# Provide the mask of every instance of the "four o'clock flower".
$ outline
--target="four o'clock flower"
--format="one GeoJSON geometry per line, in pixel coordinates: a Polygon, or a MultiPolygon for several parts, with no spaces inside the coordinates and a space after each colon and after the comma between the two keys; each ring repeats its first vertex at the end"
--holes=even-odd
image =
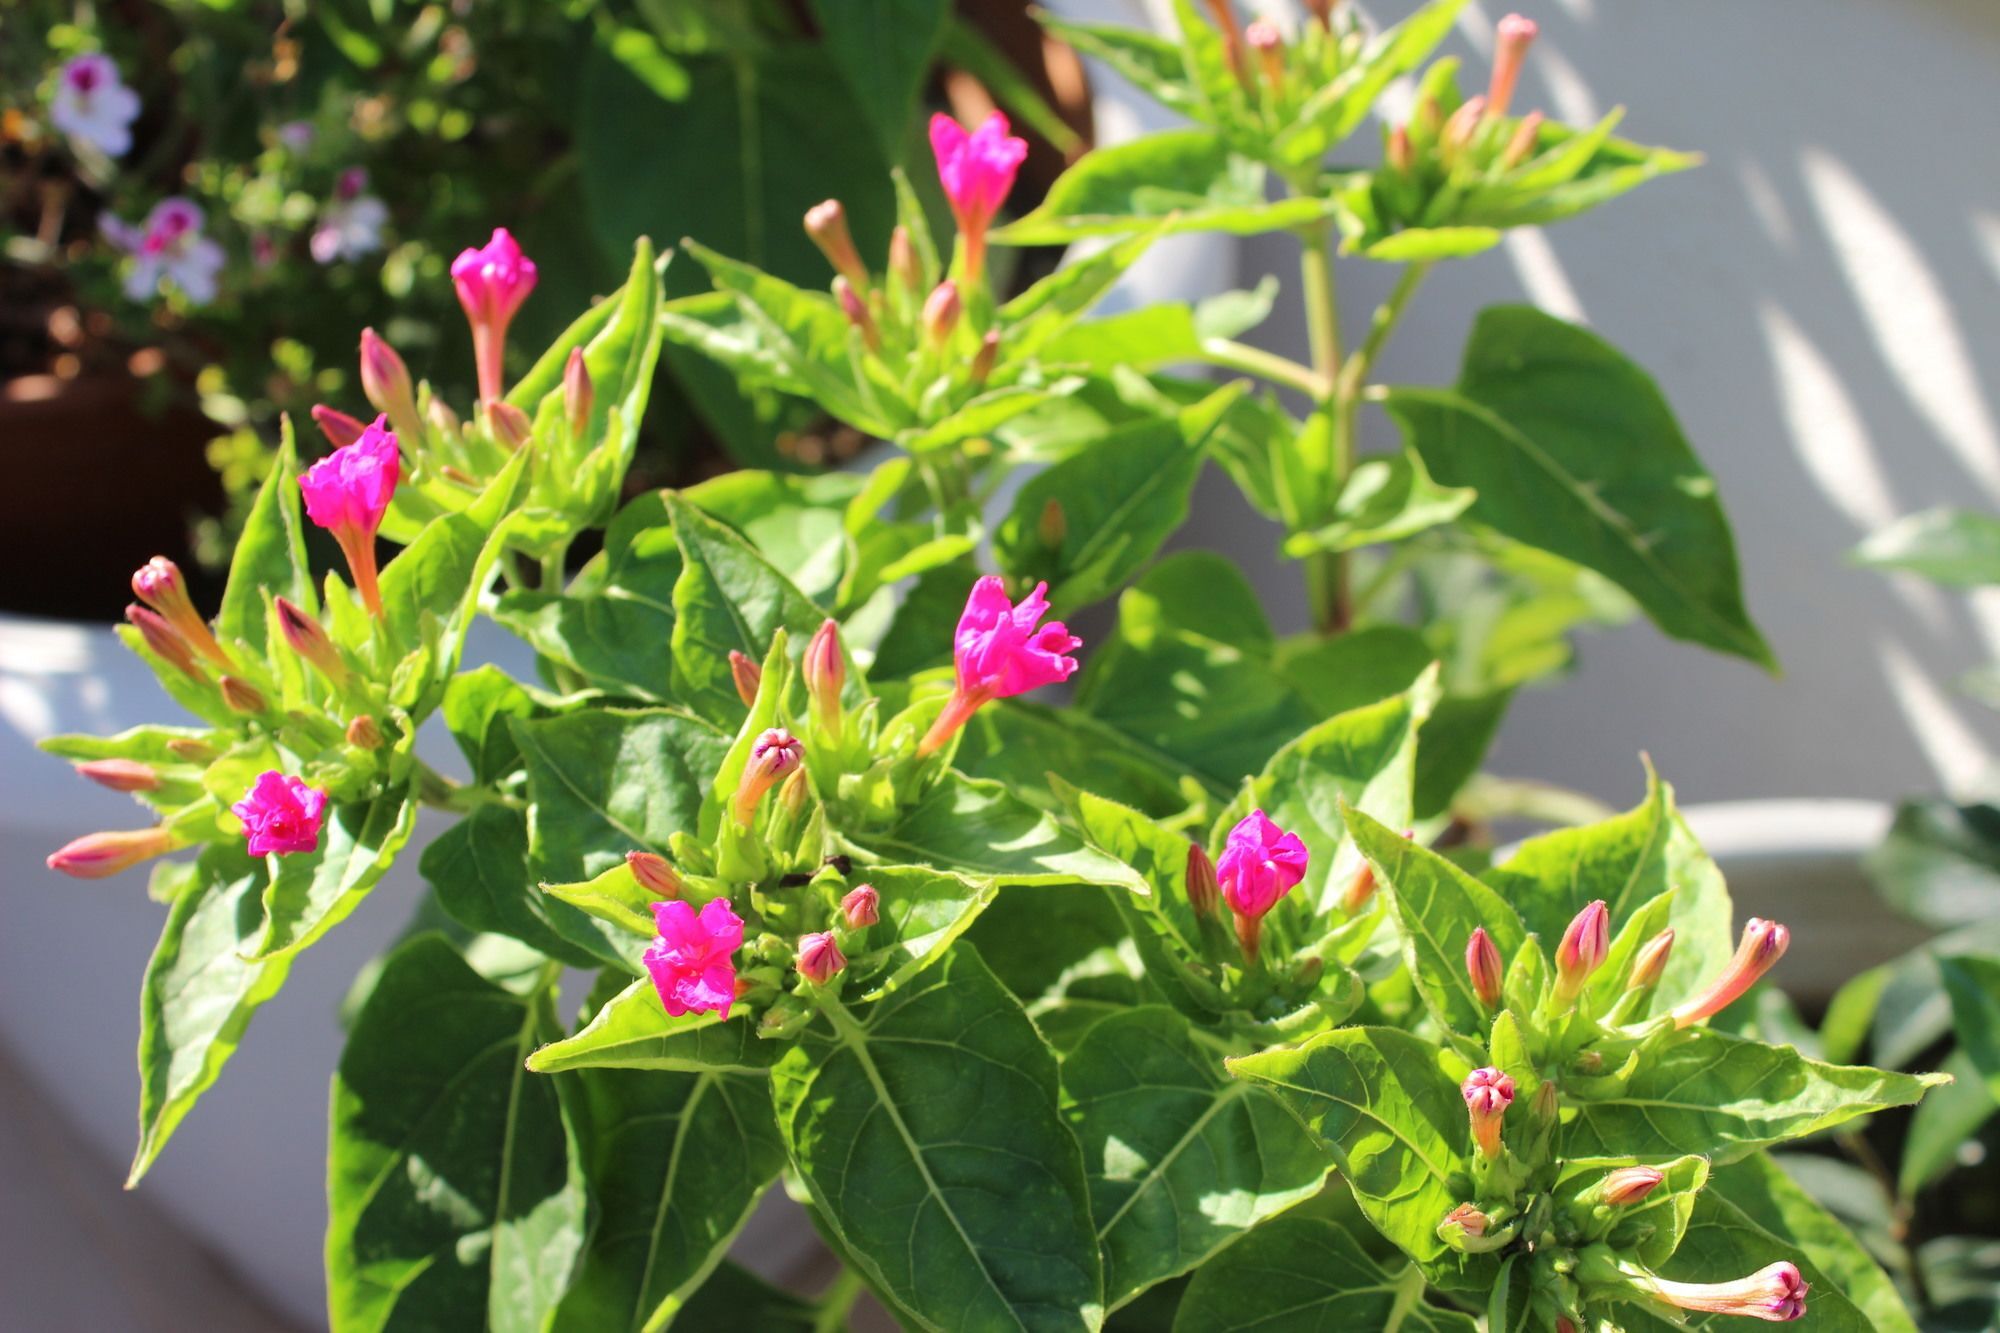
{"type": "Polygon", "coordinates": [[[1191,908],[1197,917],[1211,917],[1219,912],[1221,896],[1220,882],[1216,865],[1204,848],[1198,843],[1189,843],[1184,876],[1186,895],[1191,908]]]}
{"type": "Polygon", "coordinates": [[[128,793],[156,790],[162,785],[158,772],[149,764],[129,758],[107,758],[82,762],[75,765],[76,772],[87,779],[110,790],[128,793]]]}
{"type": "Polygon", "coordinates": [[[1645,1288],[1660,1299],[1682,1310],[1750,1317],[1769,1322],[1788,1322],[1802,1318],[1806,1311],[1806,1297],[1810,1287],[1792,1262],[1777,1262],[1733,1282],[1710,1284],[1684,1283],[1653,1277],[1642,1280],[1645,1288]]]}
{"type": "Polygon", "coordinates": [[[318,848],[327,793],[310,786],[298,777],[267,770],[259,775],[243,798],[230,807],[232,812],[243,822],[248,852],[254,856],[310,852],[318,848]]]}
{"type": "Polygon", "coordinates": [[[310,410],[310,415],[334,448],[339,449],[357,442],[366,431],[366,424],[351,415],[324,404],[316,404],[310,410]]]}
{"type": "Polygon", "coordinates": [[[842,897],[839,906],[845,923],[850,930],[860,930],[876,924],[879,919],[879,893],[873,886],[865,883],[855,887],[842,897]]]}
{"type": "Polygon", "coordinates": [[[1006,200],[1029,148],[1024,140],[1011,135],[1007,116],[995,110],[977,129],[969,134],[950,116],[940,113],[931,118],[929,133],[942,187],[955,217],[962,242],[965,276],[976,283],[982,277],[986,234],[993,219],[1006,200]]]}
{"type": "Polygon", "coordinates": [[[205,683],[206,677],[197,664],[187,643],[159,613],[137,604],[126,607],[125,617],[138,631],[148,650],[195,681],[205,683]]]}
{"type": "Polygon", "coordinates": [[[1280,828],[1259,808],[1240,820],[1228,834],[1217,868],[1222,898],[1233,911],[1237,933],[1247,960],[1256,961],[1262,919],[1280,899],[1303,879],[1309,860],[1309,852],[1297,835],[1280,828]]]}
{"type": "Polygon", "coordinates": [[[140,112],[138,95],[123,84],[114,62],[99,52],[75,56],[61,69],[49,106],[49,120],[75,144],[86,144],[114,159],[121,157],[131,148],[131,126],[140,112]]]}
{"type": "Polygon", "coordinates": [[[344,688],[349,678],[349,673],[339,651],[319,621],[285,596],[277,596],[272,600],[282,635],[290,648],[301,658],[312,665],[337,689],[344,688]]]}
{"type": "Polygon", "coordinates": [[[1482,1006],[1489,1010],[1498,1009],[1502,998],[1503,964],[1496,945],[1483,927],[1476,927],[1468,941],[1465,956],[1467,972],[1475,995],[1482,1006]]]}
{"type": "Polygon", "coordinates": [[[1611,1170],[1594,1190],[1597,1201],[1616,1207],[1625,1207],[1642,1201],[1664,1181],[1664,1175],[1659,1169],[1648,1166],[1633,1166],[1611,1170]]]}
{"type": "Polygon", "coordinates": [[[1497,117],[1506,114],[1516,87],[1526,53],[1538,34],[1538,24],[1517,13],[1511,13],[1501,19],[1497,27],[1497,43],[1486,102],[1487,111],[1497,117]]]}
{"type": "Polygon", "coordinates": [[[417,406],[413,381],[406,364],[392,346],[372,329],[365,327],[361,333],[360,366],[363,391],[371,405],[388,418],[391,427],[398,437],[414,443],[423,440],[424,430],[417,406]]]}
{"type": "Polygon", "coordinates": [[[1555,998],[1560,1005],[1573,1004],[1594,972],[1601,966],[1609,952],[1608,908],[1604,900],[1596,900],[1582,909],[1567,927],[1556,952],[1555,998]]]}
{"type": "Polygon", "coordinates": [[[1067,655],[1082,645],[1060,621],[1037,626],[1048,610],[1046,583],[1041,583],[1017,605],[1009,601],[1000,578],[989,574],[975,582],[955,631],[956,688],[947,705],[918,746],[918,756],[929,756],[949,740],[985,703],[1068,679],[1078,668],[1077,660],[1067,655]]]}
{"type": "Polygon", "coordinates": [[[957,283],[947,279],[938,284],[926,300],[921,313],[921,322],[927,344],[933,349],[941,351],[947,344],[961,317],[962,304],[957,283]]]}
{"type": "Polygon", "coordinates": [[[741,700],[747,708],[754,705],[761,686],[762,671],[758,663],[738,650],[730,649],[727,656],[733,684],[741,700]]]}
{"type": "Polygon", "coordinates": [[[1648,990],[1658,985],[1671,953],[1676,933],[1671,927],[1663,930],[1642,945],[1635,956],[1627,982],[1627,991],[1648,990]]]}
{"type": "Polygon", "coordinates": [[[309,240],[310,253],[316,262],[326,265],[342,260],[353,260],[383,248],[382,229],[388,218],[388,209],[380,199],[366,193],[367,174],[364,168],[354,167],[343,171],[337,180],[333,198],[322,210],[319,221],[309,240]]]}
{"type": "Polygon", "coordinates": [[[816,985],[824,985],[845,968],[847,960],[839,949],[833,933],[829,931],[809,933],[800,938],[797,954],[797,967],[803,977],[816,985]]]}
{"type": "Polygon", "coordinates": [[[360,439],[314,464],[298,479],[309,518],[334,536],[349,563],[359,595],[372,614],[380,617],[383,611],[377,580],[375,537],[400,477],[400,461],[397,439],[383,415],[365,429],[360,439]]]}
{"type": "Polygon", "coordinates": [[[566,361],[562,384],[565,420],[573,442],[581,443],[586,437],[594,401],[594,387],[582,347],[573,347],[566,361]]]}
{"type": "Polygon", "coordinates": [[[533,261],[524,255],[514,237],[504,228],[496,228],[486,247],[464,249],[451,265],[451,276],[472,331],[481,400],[498,401],[503,395],[505,331],[514,315],[536,284],[538,271],[533,261]]]}
{"type": "Polygon", "coordinates": [[[841,694],[845,678],[845,661],[837,622],[830,618],[825,620],[809,642],[803,658],[802,673],[814,715],[820,728],[830,741],[838,742],[842,730],[843,718],[841,694]]]}
{"type": "Polygon", "coordinates": [[[665,898],[679,898],[685,893],[685,885],[668,861],[657,853],[634,849],[626,854],[627,864],[638,884],[649,892],[665,898]]]}
{"type": "Polygon", "coordinates": [[[175,563],[163,556],[155,556],[132,575],[131,585],[134,593],[148,606],[165,619],[179,637],[213,662],[227,670],[234,664],[194,607],[183,576],[175,563]]]}
{"type": "Polygon", "coordinates": [[[1721,974],[1702,992],[1674,1009],[1671,1013],[1677,1028],[1683,1028],[1714,1015],[1738,998],[1782,957],[1789,945],[1789,931],[1784,925],[1758,918],[1751,918],[1746,923],[1737,949],[1721,974]]]}
{"type": "Polygon", "coordinates": [[[809,237],[821,251],[835,271],[862,293],[870,289],[870,278],[854,244],[842,204],[838,200],[828,199],[808,210],[804,216],[804,227],[809,237]]]}
{"type": "Polygon", "coordinates": [[[176,849],[179,844],[173,834],[162,826],[145,829],[94,833],[75,839],[45,859],[50,869],[78,878],[93,879],[108,877],[149,859],[176,849]]]}
{"type": "Polygon", "coordinates": [[[184,198],[173,196],[156,204],[138,228],[108,215],[99,224],[109,242],[133,257],[123,288],[128,297],[139,302],[153,297],[164,279],[177,287],[191,304],[204,305],[215,298],[218,276],[226,258],[219,244],[201,234],[205,216],[199,206],[184,198]]]}
{"type": "Polygon", "coordinates": [[[1511,1077],[1496,1068],[1475,1069],[1460,1086],[1468,1110],[1472,1135],[1479,1152],[1489,1161],[1500,1156],[1502,1118],[1515,1097],[1515,1084],[1511,1077]]]}
{"type": "Polygon", "coordinates": [[[771,787],[799,768],[803,762],[803,745],[784,728],[772,728],[763,732],[755,739],[731,805],[738,825],[747,828],[758,802],[771,787]]]}
{"type": "Polygon", "coordinates": [[[652,903],[658,936],[641,956],[667,1014],[676,1017],[692,1012],[713,1012],[726,1019],[737,989],[734,954],[743,941],[743,924],[726,899],[710,900],[698,913],[687,901],[678,899],[652,903]]]}

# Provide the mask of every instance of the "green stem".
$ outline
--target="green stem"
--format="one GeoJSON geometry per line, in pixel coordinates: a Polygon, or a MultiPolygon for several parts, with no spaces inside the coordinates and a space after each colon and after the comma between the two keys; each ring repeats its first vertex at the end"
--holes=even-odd
{"type": "Polygon", "coordinates": [[[1251,374],[1306,395],[1316,402],[1324,401],[1330,390],[1330,382],[1309,368],[1286,357],[1228,339],[1208,338],[1201,343],[1202,358],[1214,365],[1251,374]]]}
{"type": "Polygon", "coordinates": [[[1340,368],[1336,390],[1345,408],[1351,414],[1358,408],[1375,360],[1393,332],[1410,300],[1432,268],[1432,261],[1412,262],[1405,267],[1390,295],[1373,313],[1368,334],[1340,368]]]}
{"type": "Polygon", "coordinates": [[[421,760],[416,760],[414,774],[416,796],[423,804],[458,814],[467,814],[479,805],[504,799],[478,784],[460,784],[437,772],[421,760]]]}
{"type": "Polygon", "coordinates": [[[847,1317],[854,1303],[864,1289],[863,1279],[859,1273],[850,1268],[842,1267],[825,1293],[819,1298],[813,1326],[814,1333],[837,1333],[846,1326],[847,1317]]]}
{"type": "MultiPolygon", "coordinates": [[[[1352,464],[1352,437],[1341,428],[1344,414],[1340,400],[1341,344],[1337,311],[1337,288],[1330,250],[1331,227],[1324,223],[1301,232],[1301,276],[1312,364],[1320,386],[1316,407],[1328,417],[1330,449],[1324,486],[1310,500],[1307,527],[1317,526],[1329,517],[1332,505],[1344,486],[1352,464]]],[[[1346,553],[1319,552],[1307,557],[1305,564],[1308,598],[1315,626],[1323,634],[1343,633],[1353,618],[1346,553]]]]}
{"type": "Polygon", "coordinates": [[[544,592],[555,593],[562,591],[565,578],[568,543],[566,542],[541,559],[539,590],[544,592]]]}

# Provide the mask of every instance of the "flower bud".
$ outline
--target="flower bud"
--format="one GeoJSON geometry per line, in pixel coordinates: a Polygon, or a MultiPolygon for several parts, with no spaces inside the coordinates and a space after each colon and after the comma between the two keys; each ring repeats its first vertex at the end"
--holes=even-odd
{"type": "Polygon", "coordinates": [[[808,644],[802,663],[802,671],[810,700],[820,727],[830,739],[837,741],[842,728],[843,716],[841,697],[845,676],[845,665],[838,624],[831,618],[825,620],[808,644]]]}
{"type": "Polygon", "coordinates": [[[1493,115],[1505,115],[1516,87],[1526,53],[1538,34],[1538,24],[1522,15],[1510,13],[1497,24],[1497,42],[1489,86],[1485,99],[1493,115]]]}
{"type": "Polygon", "coordinates": [[[343,448],[353,444],[361,438],[366,428],[365,424],[352,416],[324,404],[316,404],[310,410],[312,419],[335,449],[343,448]]]}
{"type": "Polygon", "coordinates": [[[1636,954],[1627,983],[1627,990],[1650,989],[1658,984],[1669,959],[1675,936],[1674,929],[1668,928],[1648,940],[1636,954]]]}
{"type": "Polygon", "coordinates": [[[1470,142],[1486,113],[1487,103],[1485,96],[1474,96],[1461,105],[1445,122],[1439,134],[1439,156],[1448,168],[1452,165],[1470,142]]]}
{"type": "Polygon", "coordinates": [[[810,790],[805,769],[799,768],[792,771],[779,788],[778,805],[788,819],[796,820],[804,810],[810,790]]]}
{"type": "Polygon", "coordinates": [[[284,596],[276,596],[274,603],[282,635],[290,648],[319,671],[337,688],[344,688],[350,675],[337,649],[318,620],[284,596]]]}
{"type": "Polygon", "coordinates": [[[851,324],[861,332],[864,345],[870,352],[880,351],[881,342],[879,330],[865,302],[856,289],[845,277],[836,277],[833,284],[834,294],[844,314],[851,324]]]}
{"type": "Polygon", "coordinates": [[[1781,1260],[1737,1281],[1713,1284],[1681,1283],[1655,1277],[1647,1279],[1643,1285],[1656,1297],[1683,1310],[1745,1316],[1769,1322],[1784,1322],[1802,1318],[1806,1311],[1806,1298],[1809,1288],[1795,1264],[1781,1260]]]}
{"type": "Polygon", "coordinates": [[[1502,1002],[1503,963],[1497,948],[1484,927],[1476,927],[1468,942],[1465,955],[1466,966],[1473,990],[1481,1005],[1488,1010],[1496,1010],[1502,1002]]]}
{"type": "Polygon", "coordinates": [[[1037,523],[1037,538],[1044,548],[1051,551],[1060,551],[1065,543],[1068,531],[1066,514],[1062,504],[1058,498],[1052,496],[1045,502],[1037,523]]]}
{"type": "Polygon", "coordinates": [[[78,774],[99,785],[114,791],[129,793],[157,790],[161,785],[161,780],[154,767],[140,761],[127,758],[108,758],[82,762],[74,765],[78,774]]]}
{"type": "Polygon", "coordinates": [[[219,681],[221,696],[225,704],[233,711],[246,716],[256,716],[266,712],[268,705],[265,696],[251,684],[238,677],[224,674],[219,681]]]}
{"type": "Polygon", "coordinates": [[[753,706],[761,685],[761,666],[738,650],[731,649],[727,655],[733,683],[743,703],[747,706],[753,706]]]}
{"type": "Polygon", "coordinates": [[[1403,175],[1409,175],[1415,167],[1415,155],[1407,125],[1397,125],[1390,133],[1385,155],[1388,165],[1396,172],[1403,175]]]}
{"type": "Polygon", "coordinates": [[[573,441],[581,441],[585,439],[594,402],[594,387],[580,346],[572,349],[566,364],[562,383],[566,421],[573,441]]]}
{"type": "Polygon", "coordinates": [[[427,408],[428,417],[433,430],[439,435],[449,440],[456,440],[462,432],[462,425],[456,413],[442,399],[434,397],[429,400],[427,408]]]}
{"type": "Polygon", "coordinates": [[[1555,995],[1559,1005],[1573,1004],[1593,973],[1602,965],[1609,950],[1608,908],[1604,900],[1596,900],[1581,910],[1567,927],[1556,952],[1556,970],[1555,995]]]}
{"type": "Polygon", "coordinates": [[[860,930],[876,924],[879,919],[879,893],[872,885],[861,884],[848,892],[840,901],[840,910],[849,930],[860,930]]]}
{"type": "Polygon", "coordinates": [[[962,313],[962,303],[956,283],[946,278],[934,289],[926,300],[922,312],[922,324],[926,340],[935,349],[943,349],[956,328],[962,313]]]}
{"type": "Polygon", "coordinates": [[[804,216],[805,230],[836,272],[857,290],[865,293],[870,285],[869,275],[857,252],[842,205],[838,200],[828,199],[808,210],[804,216]]]}
{"type": "Polygon", "coordinates": [[[177,845],[173,835],[166,828],[157,826],[146,829],[92,833],[74,840],[46,858],[46,865],[51,869],[77,878],[90,879],[104,878],[174,849],[177,845]]]}
{"type": "Polygon", "coordinates": [[[486,421],[493,438],[511,450],[518,450],[532,439],[532,422],[524,411],[500,398],[485,401],[486,421]]]}
{"type": "Polygon", "coordinates": [[[893,281],[913,300],[919,293],[923,284],[923,269],[908,231],[900,224],[892,230],[889,244],[888,271],[893,281]]]}
{"type": "Polygon", "coordinates": [[[984,384],[995,368],[1000,347],[1000,332],[996,329],[987,332],[982,339],[980,347],[973,359],[970,370],[970,380],[975,385],[984,384]]]}
{"type": "Polygon", "coordinates": [[[1242,35],[1230,0],[1206,0],[1207,7],[1221,35],[1227,60],[1239,83],[1247,88],[1249,84],[1243,49],[1242,35]]]}
{"type": "Polygon", "coordinates": [[[1496,1068],[1475,1069],[1460,1086],[1468,1110],[1472,1135],[1479,1152],[1488,1160],[1496,1159],[1502,1151],[1501,1136],[1502,1120],[1515,1095],[1515,1084],[1512,1078],[1496,1068]]]}
{"type": "Polygon", "coordinates": [[[800,937],[797,957],[797,966],[800,973],[806,980],[816,985],[824,985],[845,968],[847,961],[839,948],[832,932],[813,932],[800,937]]]}
{"type": "Polygon", "coordinates": [[[803,745],[784,728],[771,728],[760,734],[754,742],[733,800],[735,818],[740,826],[747,828],[757,804],[770,788],[803,764],[803,745]]]}
{"type": "Polygon", "coordinates": [[[1357,915],[1365,909],[1374,897],[1377,885],[1373,865],[1364,859],[1343,892],[1341,903],[1342,909],[1350,916],[1357,915]]]}
{"type": "Polygon", "coordinates": [[[1599,1201],[1615,1207],[1625,1207],[1642,1201],[1665,1179],[1662,1172],[1650,1166],[1633,1166],[1613,1170],[1604,1177],[1597,1190],[1599,1201]]]}
{"type": "Polygon", "coordinates": [[[1783,956],[1789,946],[1789,931],[1784,925],[1758,918],[1751,918],[1746,923],[1737,949],[1719,976],[1705,990],[1672,1011],[1675,1027],[1683,1028],[1714,1015],[1738,998],[1783,956]]]}
{"type": "Polygon", "coordinates": [[[1282,35],[1276,25],[1267,19],[1259,18],[1251,22],[1245,30],[1244,37],[1249,48],[1257,53],[1266,85],[1274,96],[1282,96],[1285,80],[1285,67],[1282,35]]]}
{"type": "Polygon", "coordinates": [[[634,849],[626,854],[627,864],[641,888],[664,899],[678,899],[684,895],[685,885],[668,861],[657,853],[634,849]]]}
{"type": "Polygon", "coordinates": [[[1479,1253],[1495,1251],[1511,1243],[1519,1230],[1519,1220],[1508,1218],[1513,1210],[1503,1204],[1491,1214],[1472,1203],[1460,1203],[1448,1213],[1436,1229],[1438,1237],[1452,1248],[1464,1253],[1479,1253]]]}
{"type": "Polygon", "coordinates": [[[1500,163],[1504,169],[1511,170],[1526,161],[1533,155],[1538,145],[1540,128],[1544,119],[1541,111],[1534,111],[1521,119],[1502,152],[1500,163]]]}
{"type": "Polygon", "coordinates": [[[1476,1238],[1485,1236],[1490,1220],[1488,1215],[1469,1202],[1459,1204],[1447,1214],[1442,1226],[1456,1226],[1465,1236],[1476,1238]]]}
{"type": "Polygon", "coordinates": [[[356,716],[345,729],[345,738],[349,744],[359,749],[371,751],[378,749],[382,746],[384,739],[379,727],[373,718],[366,714],[356,716]]]}
{"type": "Polygon", "coordinates": [[[148,650],[198,683],[207,679],[197,664],[187,644],[164,618],[148,608],[134,604],[126,607],[126,618],[139,632],[148,650]]]}
{"type": "Polygon", "coordinates": [[[209,763],[218,756],[218,751],[205,741],[192,737],[171,737],[164,742],[169,752],[177,758],[190,763],[209,763]]]}
{"type": "Polygon", "coordinates": [[[131,583],[134,593],[171,625],[176,633],[193,648],[224,669],[231,667],[231,661],[193,605],[181,572],[175,563],[163,556],[156,556],[134,573],[131,583]]]}
{"type": "Polygon", "coordinates": [[[387,415],[396,434],[414,447],[423,438],[422,425],[418,411],[411,377],[406,365],[397,352],[371,328],[364,328],[361,337],[361,379],[364,392],[370,403],[380,412],[387,415]]]}
{"type": "Polygon", "coordinates": [[[1189,843],[1185,872],[1185,890],[1191,907],[1197,917],[1212,917],[1219,911],[1220,889],[1218,874],[1212,859],[1199,843],[1189,843]]]}

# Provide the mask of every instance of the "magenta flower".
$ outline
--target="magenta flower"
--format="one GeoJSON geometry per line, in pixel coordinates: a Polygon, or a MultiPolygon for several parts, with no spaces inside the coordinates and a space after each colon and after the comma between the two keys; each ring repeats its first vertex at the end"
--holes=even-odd
{"type": "Polygon", "coordinates": [[[1475,927],[1466,947],[1465,962],[1469,978],[1476,996],[1483,1007],[1489,1010],[1497,1009],[1501,1003],[1504,974],[1504,966],[1496,945],[1483,927],[1475,927]]]}
{"type": "Polygon", "coordinates": [[[1303,879],[1309,860],[1308,851],[1299,837],[1280,828],[1259,808],[1241,820],[1230,832],[1217,865],[1222,895],[1232,910],[1242,916],[1261,917],[1303,879]]]}
{"type": "Polygon", "coordinates": [[[1475,1069],[1462,1083],[1461,1092],[1467,1106],[1472,1134],[1479,1152],[1490,1161],[1501,1153],[1501,1130],[1503,1117],[1516,1096],[1516,1085],[1512,1078],[1496,1068],[1475,1069]]]}
{"type": "Polygon", "coordinates": [[[919,745],[920,757],[938,750],[985,703],[1068,679],[1079,667],[1075,658],[1066,655],[1082,645],[1060,621],[1036,626],[1048,610],[1046,583],[1041,583],[1017,605],[1008,601],[1001,578],[988,574],[974,583],[953,638],[958,680],[955,691],[943,712],[919,745]]]}
{"type": "Polygon", "coordinates": [[[877,923],[879,919],[879,893],[873,886],[865,883],[857,886],[841,898],[839,906],[844,920],[849,930],[862,930],[877,923]]]}
{"type": "Polygon", "coordinates": [[[151,858],[175,849],[178,844],[173,834],[162,826],[137,830],[97,832],[75,839],[45,859],[50,869],[78,878],[93,879],[108,877],[151,858]]]}
{"type": "Polygon", "coordinates": [[[309,519],[332,534],[343,550],[364,603],[378,617],[382,614],[374,546],[375,536],[401,476],[397,438],[383,415],[365,429],[360,438],[314,464],[299,479],[309,519]]]}
{"type": "Polygon", "coordinates": [[[758,803],[770,788],[800,768],[803,761],[803,744],[783,728],[770,728],[759,734],[754,742],[733,800],[734,814],[739,825],[747,827],[758,803]]]}
{"type": "Polygon", "coordinates": [[[824,985],[845,968],[847,960],[838,947],[834,934],[830,932],[808,933],[800,938],[797,956],[797,967],[803,977],[816,985],[824,985]]]}
{"type": "Polygon", "coordinates": [[[1781,924],[1759,918],[1750,918],[1746,923],[1736,951],[1722,972],[1705,990],[1674,1009],[1672,1015],[1677,1028],[1683,1028],[1716,1014],[1736,1000],[1783,956],[1789,945],[1789,930],[1781,924]]]}
{"type": "Polygon", "coordinates": [[[996,110],[974,131],[968,134],[952,117],[941,113],[933,116],[928,130],[941,182],[964,242],[964,260],[967,277],[976,281],[981,277],[986,233],[1013,186],[1018,169],[1029,151],[1027,142],[1010,134],[1007,116],[996,110]]]}
{"type": "Polygon", "coordinates": [[[184,198],[172,196],[155,205],[142,225],[135,227],[107,214],[99,225],[110,243],[133,257],[122,289],[129,298],[141,302],[155,295],[163,280],[173,283],[191,304],[199,306],[212,301],[217,294],[219,273],[227,258],[219,245],[201,233],[205,218],[201,207],[184,198]]]}
{"type": "Polygon", "coordinates": [[[1556,978],[1554,991],[1557,1002],[1566,1005],[1574,1002],[1590,978],[1603,963],[1609,952],[1608,908],[1604,900],[1595,900],[1580,911],[1568,926],[1557,948],[1555,958],[1556,978]]]}
{"type": "Polygon", "coordinates": [[[271,770],[259,775],[244,798],[230,807],[243,823],[249,853],[254,856],[311,852],[318,848],[327,794],[298,778],[271,770]]]}
{"type": "Polygon", "coordinates": [[[1648,1284],[1655,1295],[1683,1310],[1744,1316],[1770,1322],[1788,1322],[1802,1318],[1806,1311],[1806,1296],[1810,1288],[1793,1262],[1777,1262],[1736,1281],[1714,1284],[1681,1283],[1653,1277],[1648,1284]]]}
{"type": "Polygon", "coordinates": [[[743,924],[726,899],[711,900],[698,912],[683,899],[652,903],[658,935],[642,956],[667,1014],[677,1017],[693,1012],[713,1012],[726,1020],[736,992],[735,952],[743,941],[743,924]]]}
{"type": "Polygon", "coordinates": [[[193,604],[183,576],[175,563],[163,556],[155,556],[132,575],[131,587],[142,602],[164,618],[182,640],[226,670],[233,668],[233,663],[193,604]]]}
{"type": "Polygon", "coordinates": [[[131,148],[131,126],[140,112],[139,96],[123,84],[115,64],[102,53],[89,53],[72,58],[62,69],[49,106],[49,120],[74,143],[88,144],[114,159],[121,157],[131,148]]]}
{"type": "Polygon", "coordinates": [[[504,348],[507,328],[516,311],[535,287],[538,273],[535,263],[525,256],[507,228],[496,228],[486,247],[463,250],[451,265],[451,276],[472,330],[481,399],[495,402],[502,397],[504,348]]]}

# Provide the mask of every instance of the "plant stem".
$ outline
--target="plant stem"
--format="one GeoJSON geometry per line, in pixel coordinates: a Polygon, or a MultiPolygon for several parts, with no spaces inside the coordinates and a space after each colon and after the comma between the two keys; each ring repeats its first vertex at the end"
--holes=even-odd
{"type": "MultiPolygon", "coordinates": [[[[1341,348],[1337,309],[1337,288],[1330,251],[1331,227],[1324,222],[1300,232],[1302,285],[1312,363],[1320,386],[1316,408],[1327,415],[1330,449],[1325,480],[1319,494],[1311,497],[1310,527],[1326,521],[1352,467],[1352,438],[1341,428],[1345,414],[1340,399],[1341,348]]],[[[1305,568],[1309,604],[1315,627],[1324,635],[1342,633],[1353,619],[1346,554],[1321,552],[1306,557],[1305,568]]]]}
{"type": "Polygon", "coordinates": [[[844,1328],[849,1311],[865,1287],[859,1273],[850,1268],[842,1267],[826,1291],[819,1299],[813,1327],[815,1333],[835,1333],[844,1328]]]}
{"type": "Polygon", "coordinates": [[[1393,332],[1406,306],[1431,269],[1431,260],[1410,263],[1405,267],[1389,297],[1374,311],[1367,336],[1340,368],[1336,389],[1345,408],[1351,414],[1357,409],[1367,385],[1366,380],[1375,360],[1393,332]]]}
{"type": "Polygon", "coordinates": [[[1310,369],[1286,357],[1228,339],[1210,338],[1202,342],[1202,357],[1212,364],[1256,375],[1271,382],[1307,395],[1317,403],[1325,400],[1332,384],[1310,369]]]}

